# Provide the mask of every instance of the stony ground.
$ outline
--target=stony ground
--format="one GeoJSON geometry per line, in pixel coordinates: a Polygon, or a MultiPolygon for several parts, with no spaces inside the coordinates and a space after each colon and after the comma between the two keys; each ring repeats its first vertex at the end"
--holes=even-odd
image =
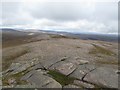
{"type": "Polygon", "coordinates": [[[59,37],[48,35],[43,35],[42,37],[38,36],[29,40],[29,43],[24,44],[15,46],[13,47],[9,47],[3,48],[2,70],[3,79],[2,77],[3,87],[25,88],[78,88],[118,88],[118,72],[119,74],[118,67],[118,47],[117,43],[113,42],[97,41],[89,40],[85,40],[75,39],[63,37],[59,37]]]}

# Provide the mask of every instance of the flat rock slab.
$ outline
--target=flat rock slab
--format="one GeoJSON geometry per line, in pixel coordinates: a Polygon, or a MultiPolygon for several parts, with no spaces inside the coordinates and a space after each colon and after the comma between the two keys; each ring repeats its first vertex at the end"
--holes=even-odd
{"type": "Polygon", "coordinates": [[[55,68],[56,70],[65,75],[69,75],[70,74],[74,71],[75,71],[76,67],[77,66],[72,63],[65,63],[55,68]]]}
{"type": "Polygon", "coordinates": [[[83,76],[91,70],[95,69],[97,67],[91,64],[82,64],[84,65],[79,65],[78,68],[69,76],[74,77],[80,79],[82,79],[83,76]]]}
{"type": "MultiPolygon", "coordinates": [[[[45,75],[44,75],[43,71],[37,71],[29,73],[30,74],[29,77],[25,78],[25,77],[21,79],[25,80],[28,79],[26,80],[37,88],[62,88],[62,86],[56,81],[50,77],[49,77],[45,75]]],[[[26,77],[28,75],[27,73],[26,77]]]]}
{"type": "Polygon", "coordinates": [[[33,70],[43,69],[43,66],[39,63],[37,64],[30,68],[33,70]]]}
{"type": "Polygon", "coordinates": [[[21,72],[25,70],[29,67],[32,66],[28,63],[24,64],[22,64],[22,65],[16,68],[14,68],[14,69],[11,73],[11,74],[15,74],[21,72]]]}
{"type": "Polygon", "coordinates": [[[13,70],[17,69],[21,66],[23,66],[19,63],[12,63],[10,67],[9,66],[9,70],[13,70]]]}
{"type": "Polygon", "coordinates": [[[36,59],[34,60],[33,58],[32,60],[28,62],[16,63],[12,63],[9,69],[7,70],[12,71],[11,74],[15,74],[21,72],[25,70],[27,70],[27,68],[35,69],[42,68],[42,67],[38,60],[36,59]]]}
{"type": "Polygon", "coordinates": [[[101,86],[104,86],[114,88],[118,88],[118,74],[116,73],[116,69],[111,68],[109,67],[110,68],[106,67],[102,67],[98,68],[95,70],[87,74],[85,78],[83,79],[89,82],[91,82],[101,86]]]}

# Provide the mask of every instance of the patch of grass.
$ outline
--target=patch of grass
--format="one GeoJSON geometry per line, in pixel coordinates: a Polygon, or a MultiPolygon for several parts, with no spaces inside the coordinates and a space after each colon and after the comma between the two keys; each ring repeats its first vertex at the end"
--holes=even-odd
{"type": "MultiPolygon", "coordinates": [[[[26,48],[19,51],[19,49],[17,52],[13,53],[9,54],[11,55],[3,56],[2,59],[2,69],[3,71],[9,68],[9,67],[14,60],[15,59],[29,52],[28,48],[26,48]]],[[[5,54],[5,53],[4,52],[4,54],[5,54]]]]}
{"type": "Polygon", "coordinates": [[[115,61],[111,60],[113,61],[109,60],[111,61],[107,60],[109,61],[101,60],[97,60],[96,63],[103,64],[107,64],[118,65],[118,61],[114,60],[115,61]]]}
{"type": "Polygon", "coordinates": [[[110,50],[107,49],[103,47],[93,44],[91,44],[95,47],[93,48],[89,51],[89,54],[99,54],[97,53],[107,55],[111,56],[112,55],[117,55],[115,53],[110,50]]]}
{"type": "Polygon", "coordinates": [[[47,74],[51,75],[53,78],[54,79],[58,82],[63,86],[73,83],[73,81],[76,79],[74,77],[70,77],[60,73],[54,70],[49,70],[49,72],[47,74]]]}
{"type": "Polygon", "coordinates": [[[69,38],[67,36],[59,35],[50,35],[51,38],[69,38]]]}
{"type": "Polygon", "coordinates": [[[76,48],[82,48],[80,46],[76,46],[76,48]]]}
{"type": "Polygon", "coordinates": [[[76,39],[78,38],[68,36],[60,35],[52,35],[51,33],[50,37],[53,38],[61,38],[72,39],[76,39]]]}
{"type": "Polygon", "coordinates": [[[27,81],[23,80],[21,80],[21,77],[24,75],[28,72],[27,69],[23,71],[12,75],[6,76],[3,78],[2,79],[3,86],[5,86],[9,85],[9,84],[8,80],[12,78],[16,79],[15,80],[17,85],[23,85],[27,84],[27,81]]]}

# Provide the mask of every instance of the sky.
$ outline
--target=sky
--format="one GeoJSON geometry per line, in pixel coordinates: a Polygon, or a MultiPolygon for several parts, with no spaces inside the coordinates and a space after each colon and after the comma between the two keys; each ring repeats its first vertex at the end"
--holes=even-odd
{"type": "Polygon", "coordinates": [[[39,30],[37,29],[46,30],[64,31],[73,32],[87,32],[98,33],[113,34],[117,34],[118,32],[118,0],[20,0],[4,0],[1,2],[0,9],[1,14],[0,17],[0,27],[3,28],[8,28],[27,29],[34,29],[39,30]]]}

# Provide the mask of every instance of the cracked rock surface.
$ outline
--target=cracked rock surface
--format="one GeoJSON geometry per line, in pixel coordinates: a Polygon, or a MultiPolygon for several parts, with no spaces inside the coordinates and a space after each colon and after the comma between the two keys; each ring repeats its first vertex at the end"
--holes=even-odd
{"type": "Polygon", "coordinates": [[[9,47],[3,48],[3,71],[2,70],[3,80],[2,78],[3,87],[7,87],[22,88],[20,87],[29,88],[106,88],[104,87],[111,88],[118,88],[118,78],[117,67],[118,69],[117,58],[118,54],[117,53],[117,43],[113,42],[98,41],[88,40],[84,40],[68,38],[52,38],[48,35],[45,35],[45,38],[39,39],[44,36],[37,36],[35,39],[35,36],[32,40],[34,41],[25,44],[19,45],[13,47],[9,47]],[[14,84],[11,80],[15,80],[15,85],[11,85],[14,84]],[[4,68],[5,65],[6,68],[4,68]],[[37,37],[37,42],[36,40],[37,37]]]}

